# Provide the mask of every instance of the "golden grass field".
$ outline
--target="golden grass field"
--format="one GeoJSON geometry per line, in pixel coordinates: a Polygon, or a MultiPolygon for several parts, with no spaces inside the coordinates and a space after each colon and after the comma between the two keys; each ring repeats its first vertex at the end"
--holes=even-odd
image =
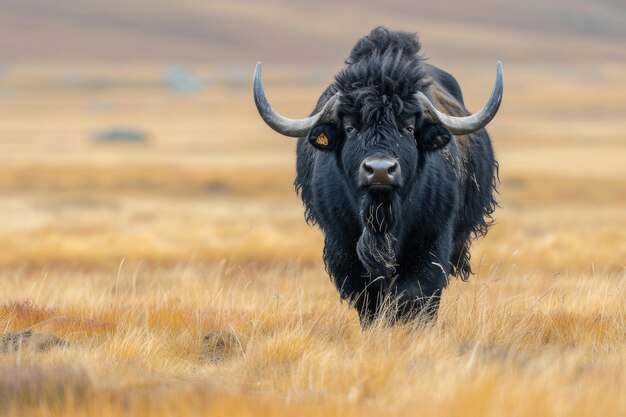
{"type": "MultiPolygon", "coordinates": [[[[305,224],[302,206],[293,190],[294,142],[272,132],[258,118],[251,99],[250,81],[255,55],[245,77],[217,65],[192,66],[194,72],[212,81],[201,91],[186,95],[172,93],[162,86],[163,66],[153,62],[116,65],[89,61],[77,65],[21,62],[0,80],[0,415],[14,416],[338,416],[626,416],[626,93],[626,61],[611,42],[599,44],[594,53],[618,56],[569,66],[553,60],[542,65],[521,60],[504,61],[505,96],[501,111],[489,128],[500,164],[500,206],[489,234],[473,246],[474,276],[467,282],[452,280],[444,293],[439,318],[433,325],[377,326],[361,332],[356,313],[339,300],[321,262],[322,235],[305,224]],[[92,135],[111,126],[128,126],[148,133],[147,143],[98,143],[92,135]]],[[[278,110],[294,118],[308,113],[333,73],[311,78],[309,67],[265,63],[264,76],[269,99],[278,110]]],[[[475,110],[486,100],[496,68],[491,58],[467,63],[446,57],[443,65],[460,80],[469,110],[475,110]]],[[[491,50],[527,48],[515,33],[503,29],[491,50]]],[[[437,21],[421,30],[447,45],[446,25],[437,21]]],[[[471,31],[468,42],[486,38],[489,31],[471,31]]]]}

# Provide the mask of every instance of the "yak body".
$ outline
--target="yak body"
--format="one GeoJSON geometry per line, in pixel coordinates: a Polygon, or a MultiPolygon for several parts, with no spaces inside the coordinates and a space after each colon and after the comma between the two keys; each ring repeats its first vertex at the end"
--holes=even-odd
{"type": "Polygon", "coordinates": [[[319,225],[325,236],[324,259],[327,270],[341,297],[354,305],[364,326],[385,311],[392,311],[392,320],[411,320],[423,312],[427,318],[436,315],[441,294],[451,273],[465,280],[471,275],[469,248],[472,239],[486,233],[495,205],[494,193],[497,180],[497,166],[489,136],[484,129],[462,136],[453,136],[443,127],[426,123],[414,95],[420,90],[436,106],[455,116],[468,115],[458,83],[450,74],[425,62],[419,55],[419,44],[415,35],[378,28],[356,43],[343,69],[319,99],[315,112],[319,111],[334,94],[341,93],[337,121],[323,128],[332,143],[326,150],[311,145],[311,137],[298,139],[296,188],[305,206],[307,222],[319,225]],[[359,186],[357,176],[359,163],[369,155],[389,156],[398,160],[402,170],[399,186],[391,192],[370,192],[359,186]],[[413,120],[413,141],[400,131],[404,119],[413,120]],[[345,120],[356,127],[358,134],[346,134],[345,120]]]}
{"type": "Polygon", "coordinates": [[[261,62],[257,63],[253,79],[254,100],[259,114],[268,126],[285,136],[298,137],[296,188],[304,202],[307,222],[319,225],[325,235],[324,260],[328,271],[342,298],[348,300],[358,311],[362,325],[366,326],[379,316],[394,321],[405,321],[419,317],[433,318],[438,310],[441,294],[450,274],[466,279],[471,275],[469,248],[472,239],[486,232],[496,203],[493,196],[497,180],[497,168],[488,134],[483,128],[496,116],[502,99],[503,85],[502,64],[498,62],[494,87],[487,103],[480,111],[472,114],[465,109],[460,86],[450,74],[425,62],[419,54],[420,47],[415,35],[378,28],[357,42],[342,69],[321,96],[312,115],[302,119],[290,119],[273,110],[266,97],[261,79],[261,62]]]}

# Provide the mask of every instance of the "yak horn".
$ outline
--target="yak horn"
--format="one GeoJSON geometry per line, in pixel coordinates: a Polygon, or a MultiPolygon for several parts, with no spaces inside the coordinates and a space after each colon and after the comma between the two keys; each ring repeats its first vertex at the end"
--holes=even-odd
{"type": "Polygon", "coordinates": [[[334,116],[336,105],[338,103],[339,93],[331,97],[319,112],[307,118],[301,119],[291,119],[283,116],[273,110],[266,98],[261,79],[261,61],[256,64],[253,80],[253,87],[254,99],[258,112],[267,125],[277,132],[286,136],[295,137],[302,137],[307,136],[312,127],[319,122],[326,122],[332,120],[334,116]]]}
{"type": "Polygon", "coordinates": [[[424,113],[425,119],[431,123],[442,125],[450,130],[453,135],[464,135],[473,133],[483,128],[491,121],[498,111],[503,95],[503,74],[502,63],[498,60],[497,65],[496,79],[489,100],[482,110],[476,113],[463,117],[458,117],[447,115],[438,111],[426,96],[421,91],[416,94],[424,113]]]}

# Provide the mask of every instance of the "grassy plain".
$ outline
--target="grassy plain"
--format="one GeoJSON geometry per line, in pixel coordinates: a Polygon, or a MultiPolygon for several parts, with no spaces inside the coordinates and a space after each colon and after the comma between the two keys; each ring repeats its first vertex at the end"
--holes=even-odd
{"type": "MultiPolygon", "coordinates": [[[[559,66],[505,66],[507,87],[503,108],[490,129],[501,166],[500,207],[489,235],[474,246],[473,261],[477,274],[467,283],[452,281],[444,294],[440,318],[434,326],[360,329],[355,313],[339,301],[321,263],[322,234],[304,223],[302,206],[293,191],[294,144],[263,126],[252,106],[248,82],[213,66],[195,70],[213,81],[206,90],[185,96],[163,88],[160,68],[151,64],[121,67],[81,66],[80,73],[66,67],[16,66],[2,81],[0,108],[0,334],[26,329],[59,336],[70,344],[43,352],[26,336],[17,352],[0,353],[0,414],[14,416],[74,415],[79,416],[366,415],[620,416],[626,414],[626,146],[624,142],[626,96],[615,86],[626,85],[626,66],[608,61],[586,71],[563,74],[559,66]],[[147,132],[147,143],[99,143],[92,135],[110,126],[128,126],[147,132]]],[[[292,117],[308,113],[326,81],[306,81],[295,67],[266,68],[267,92],[274,106],[292,117]]],[[[485,98],[494,74],[468,66],[449,69],[460,77],[470,109],[476,109],[485,98]]]]}

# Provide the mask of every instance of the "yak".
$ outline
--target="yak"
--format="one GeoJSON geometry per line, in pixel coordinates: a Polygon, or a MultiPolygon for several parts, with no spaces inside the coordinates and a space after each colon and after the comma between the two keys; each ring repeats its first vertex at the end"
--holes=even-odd
{"type": "Polygon", "coordinates": [[[282,135],[298,138],[295,187],[304,204],[306,221],[320,228],[324,235],[323,259],[328,272],[341,297],[357,310],[361,325],[365,328],[378,318],[393,323],[404,323],[421,318],[429,322],[436,317],[443,291],[451,274],[466,281],[472,273],[469,248],[475,238],[485,235],[492,221],[498,177],[498,165],[485,127],[498,112],[503,92],[502,62],[497,62],[496,79],[491,95],[483,109],[473,114],[466,110],[458,82],[447,72],[426,62],[416,34],[393,31],[378,27],[358,41],[330,86],[322,93],[311,116],[303,119],[289,119],[274,111],[266,98],[261,79],[261,62],[257,63],[253,79],[253,95],[258,112],[267,125],[282,135]]]}

